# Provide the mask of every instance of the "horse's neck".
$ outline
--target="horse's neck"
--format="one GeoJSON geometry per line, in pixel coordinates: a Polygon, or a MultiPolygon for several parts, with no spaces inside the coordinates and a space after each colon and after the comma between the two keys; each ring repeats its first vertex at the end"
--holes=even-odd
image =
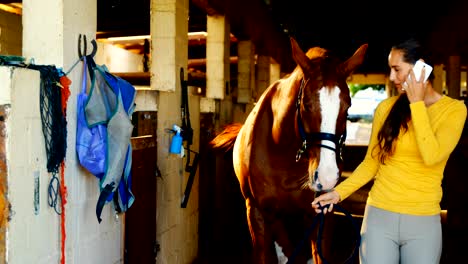
{"type": "MultiPolygon", "coordinates": [[[[293,157],[296,155],[297,148],[300,147],[301,141],[300,137],[296,132],[295,126],[296,118],[295,112],[296,108],[295,103],[297,96],[300,83],[300,80],[295,81],[295,77],[289,77],[279,80],[270,86],[261,96],[247,118],[240,135],[243,139],[241,142],[249,142],[248,146],[267,146],[270,157],[281,155],[287,155],[293,157]]],[[[262,150],[258,147],[254,148],[246,147],[245,152],[262,150]]],[[[261,154],[253,156],[263,156],[261,154]]]]}
{"type": "Polygon", "coordinates": [[[296,104],[299,92],[302,79],[302,75],[295,71],[291,75],[290,77],[286,79],[278,85],[277,91],[275,95],[271,99],[271,106],[273,109],[273,114],[276,121],[286,125],[295,124],[295,116],[297,108],[296,104]]]}
{"type": "Polygon", "coordinates": [[[259,108],[256,117],[255,126],[260,125],[270,127],[270,129],[266,130],[261,129],[256,132],[263,131],[260,133],[269,133],[273,138],[276,143],[284,147],[289,147],[293,145],[297,138],[300,140],[295,131],[296,115],[296,100],[298,93],[301,80],[294,76],[290,76],[289,78],[283,79],[276,83],[267,90],[262,99],[258,103],[259,108]]]}

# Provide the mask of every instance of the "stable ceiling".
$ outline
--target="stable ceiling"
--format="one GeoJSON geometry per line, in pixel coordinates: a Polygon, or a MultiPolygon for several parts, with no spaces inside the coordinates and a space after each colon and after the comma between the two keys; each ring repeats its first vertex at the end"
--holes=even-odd
{"type": "MultiPolygon", "coordinates": [[[[449,55],[460,55],[463,64],[468,64],[468,5],[468,1],[458,0],[446,0],[433,3],[420,0],[409,1],[395,0],[386,2],[366,0],[341,1],[285,0],[190,0],[189,31],[206,31],[206,14],[214,15],[219,14],[226,15],[230,21],[231,31],[237,39],[252,39],[259,53],[272,56],[288,70],[295,66],[290,57],[289,36],[294,36],[303,48],[319,45],[333,50],[344,57],[350,56],[362,43],[369,43],[367,59],[359,71],[371,73],[376,72],[387,73],[387,54],[392,44],[409,36],[416,36],[424,42],[431,57],[426,59],[436,63],[446,63],[449,55]]],[[[149,8],[150,0],[98,0],[98,30],[101,34],[128,35],[140,35],[149,34],[149,8]]],[[[189,57],[203,57],[203,50],[189,52],[189,57]]]]}
{"type": "MultiPolygon", "coordinates": [[[[406,1],[399,0],[387,1],[356,0],[340,1],[286,0],[190,0],[189,21],[189,31],[206,31],[206,15],[224,14],[230,21],[232,34],[238,39],[252,39],[259,54],[270,55],[283,65],[283,70],[290,70],[294,65],[290,57],[289,36],[294,36],[303,48],[317,45],[334,50],[344,57],[350,56],[362,43],[370,43],[366,60],[359,71],[364,73],[387,72],[387,54],[392,43],[411,35],[416,36],[424,41],[429,52],[433,63],[445,63],[449,55],[461,55],[462,64],[468,64],[468,5],[468,1],[458,0],[447,0],[430,3],[422,0],[406,1]]],[[[150,0],[98,0],[97,37],[140,35],[149,35],[150,0]]],[[[189,58],[204,57],[204,47],[199,45],[191,45],[189,49],[189,58]]],[[[19,0],[0,0],[0,3],[15,3],[19,0]]],[[[235,53],[235,46],[231,51],[235,53]]]]}

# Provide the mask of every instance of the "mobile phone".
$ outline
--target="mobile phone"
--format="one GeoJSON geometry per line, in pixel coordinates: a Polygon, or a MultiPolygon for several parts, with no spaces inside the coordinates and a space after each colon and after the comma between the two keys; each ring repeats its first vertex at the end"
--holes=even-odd
{"type": "MultiPolygon", "coordinates": [[[[425,70],[424,82],[426,82],[433,69],[433,67],[427,64],[420,60],[418,60],[413,67],[413,71],[415,75],[417,81],[421,80],[420,79],[422,69],[424,68],[425,70]]],[[[410,78],[410,76],[407,77],[410,78]]]]}

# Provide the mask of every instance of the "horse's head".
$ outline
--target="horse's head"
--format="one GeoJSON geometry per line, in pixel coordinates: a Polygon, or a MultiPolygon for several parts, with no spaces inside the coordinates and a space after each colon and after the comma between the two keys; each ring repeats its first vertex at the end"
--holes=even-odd
{"type": "Polygon", "coordinates": [[[351,104],[350,92],[346,80],[355,69],[362,64],[368,44],[362,45],[350,58],[345,61],[331,55],[327,50],[318,47],[310,49],[305,55],[295,40],[291,38],[293,58],[302,70],[303,76],[297,99],[297,129],[302,141],[302,146],[298,151],[296,160],[307,157],[309,161],[308,175],[309,179],[309,187],[315,191],[331,190],[337,183],[342,171],[341,151],[346,135],[347,111],[351,104]]]}

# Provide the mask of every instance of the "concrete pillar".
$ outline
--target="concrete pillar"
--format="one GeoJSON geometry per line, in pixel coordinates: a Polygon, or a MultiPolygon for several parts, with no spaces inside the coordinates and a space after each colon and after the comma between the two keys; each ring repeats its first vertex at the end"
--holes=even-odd
{"type": "Polygon", "coordinates": [[[207,81],[206,97],[216,99],[224,99],[226,93],[226,89],[229,89],[230,71],[230,54],[229,50],[230,46],[230,28],[228,20],[225,16],[207,16],[207,29],[208,33],[207,37],[206,52],[207,61],[206,70],[207,81]],[[229,85],[225,85],[227,81],[229,85]]]}
{"type": "MultiPolygon", "coordinates": [[[[95,39],[97,23],[97,0],[70,1],[60,0],[45,0],[41,1],[29,0],[23,0],[23,56],[27,58],[33,58],[36,64],[53,64],[59,67],[62,66],[66,69],[72,65],[78,58],[77,48],[78,34],[83,34],[87,35],[88,40],[95,39]]],[[[87,47],[93,47],[88,43],[87,47]]]]}
{"type": "MultiPolygon", "coordinates": [[[[157,263],[191,263],[196,257],[198,245],[197,235],[198,229],[198,210],[196,185],[198,181],[196,176],[187,208],[181,208],[181,201],[186,185],[188,175],[185,171],[187,155],[171,154],[169,150],[173,134],[166,132],[175,124],[181,127],[181,87],[180,72],[183,68],[183,80],[187,80],[188,50],[188,22],[189,0],[151,0],[151,52],[152,56],[151,65],[151,89],[159,91],[157,99],[158,110],[157,131],[157,143],[158,167],[161,172],[161,177],[157,184],[157,193],[156,238],[160,248],[157,257],[157,263]]],[[[199,130],[197,123],[199,105],[193,102],[199,98],[191,96],[192,91],[188,90],[190,117],[194,132],[192,150],[197,151],[199,130]]],[[[193,162],[193,152],[191,158],[193,162]]]]}
{"type": "Polygon", "coordinates": [[[213,16],[208,15],[207,18],[207,32],[208,30],[206,49],[206,80],[206,98],[201,101],[203,108],[201,111],[207,112],[207,110],[212,109],[218,112],[217,119],[215,123],[215,127],[219,127],[232,121],[232,106],[230,80],[230,27],[228,19],[224,16],[219,15],[213,16]],[[221,101],[215,102],[216,99],[220,99],[221,101]]]}
{"type": "Polygon", "coordinates": [[[180,86],[180,68],[184,68],[185,79],[187,75],[186,71],[188,60],[188,6],[188,0],[177,1],[173,0],[162,1],[152,0],[151,5],[151,49],[152,58],[151,63],[151,89],[162,91],[168,91],[175,92],[180,86]]]}
{"type": "Polygon", "coordinates": [[[447,95],[453,98],[459,99],[460,95],[460,85],[461,71],[461,67],[460,56],[456,55],[452,55],[450,56],[449,56],[447,65],[446,70],[446,77],[447,77],[446,81],[447,87],[447,95]]]}
{"type": "Polygon", "coordinates": [[[261,95],[269,85],[270,83],[270,63],[271,57],[269,56],[259,55],[257,58],[257,70],[256,87],[255,100],[257,101],[261,95]]]}
{"type": "MultiPolygon", "coordinates": [[[[66,72],[70,70],[68,77],[72,82],[70,89],[71,94],[67,103],[67,150],[65,160],[65,184],[67,188],[67,203],[65,207],[65,222],[47,204],[47,189],[51,175],[40,173],[40,210],[38,215],[32,215],[32,210],[22,211],[34,219],[25,218],[20,214],[21,206],[15,205],[11,207],[18,211],[10,222],[9,263],[28,263],[42,261],[57,263],[61,260],[69,263],[104,261],[115,263],[123,258],[123,225],[122,218],[115,215],[113,206],[106,206],[102,213],[103,222],[99,224],[95,216],[96,203],[99,193],[98,183],[95,177],[86,173],[78,164],[75,145],[76,117],[76,98],[81,89],[81,80],[82,68],[79,63],[76,68],[71,68],[79,59],[77,43],[79,34],[87,35],[88,54],[93,49],[89,41],[96,37],[97,15],[97,0],[82,0],[78,1],[66,0],[24,0],[22,17],[23,27],[22,55],[29,60],[33,58],[36,65],[54,65],[66,72]],[[60,257],[64,246],[66,258],[60,257]],[[25,259],[32,256],[36,258],[25,259]],[[65,236],[60,235],[63,231],[65,236]]],[[[34,155],[45,156],[44,141],[43,135],[34,127],[22,130],[33,135],[40,134],[28,141],[22,141],[34,155]]],[[[21,177],[30,180],[25,184],[12,186],[11,190],[21,190],[21,199],[29,202],[24,205],[32,205],[32,199],[24,199],[24,193],[32,193],[33,170],[27,166],[22,166],[21,177]]],[[[34,109],[34,118],[38,118],[38,106],[34,105],[39,103],[39,85],[35,82],[24,95],[17,98],[34,100],[17,109],[34,109]]],[[[32,123],[36,126],[40,126],[37,121],[28,115],[25,121],[12,119],[12,123],[21,124],[32,123]]],[[[33,159],[23,157],[24,162],[31,162],[33,159]]],[[[24,75],[20,79],[29,80],[30,76],[24,75]]],[[[18,105],[18,101],[11,103],[18,105]]],[[[47,165],[41,162],[42,167],[47,165]]]]}
{"type": "Polygon", "coordinates": [[[50,258],[51,262],[59,263],[61,246],[59,246],[60,236],[57,216],[52,208],[48,208],[42,199],[47,193],[46,187],[51,176],[46,169],[47,159],[45,151],[39,107],[39,98],[40,76],[38,71],[5,66],[0,68],[0,82],[2,86],[0,90],[0,106],[2,110],[2,130],[4,134],[1,136],[2,144],[2,161],[1,178],[1,191],[2,199],[8,199],[2,206],[0,213],[2,221],[1,242],[1,256],[0,263],[33,263],[40,259],[55,254],[55,258],[50,258]],[[39,205],[40,209],[34,212],[33,204],[39,205]],[[39,198],[33,194],[35,190],[40,193],[39,198]],[[49,223],[47,228],[40,223],[49,223]],[[41,235],[41,240],[33,238],[41,235]],[[24,201],[32,201],[25,204],[24,201]]]}
{"type": "Polygon", "coordinates": [[[250,103],[252,96],[252,92],[255,88],[255,50],[253,42],[250,40],[242,40],[238,42],[238,76],[237,99],[237,103],[250,103]]]}
{"type": "Polygon", "coordinates": [[[440,64],[438,65],[434,65],[433,70],[434,78],[433,83],[433,87],[437,92],[442,93],[444,88],[446,84],[445,81],[446,81],[445,78],[444,65],[440,64]]]}
{"type": "Polygon", "coordinates": [[[461,84],[460,95],[462,98],[466,98],[468,96],[467,89],[467,71],[462,71],[461,74],[461,84]]]}

